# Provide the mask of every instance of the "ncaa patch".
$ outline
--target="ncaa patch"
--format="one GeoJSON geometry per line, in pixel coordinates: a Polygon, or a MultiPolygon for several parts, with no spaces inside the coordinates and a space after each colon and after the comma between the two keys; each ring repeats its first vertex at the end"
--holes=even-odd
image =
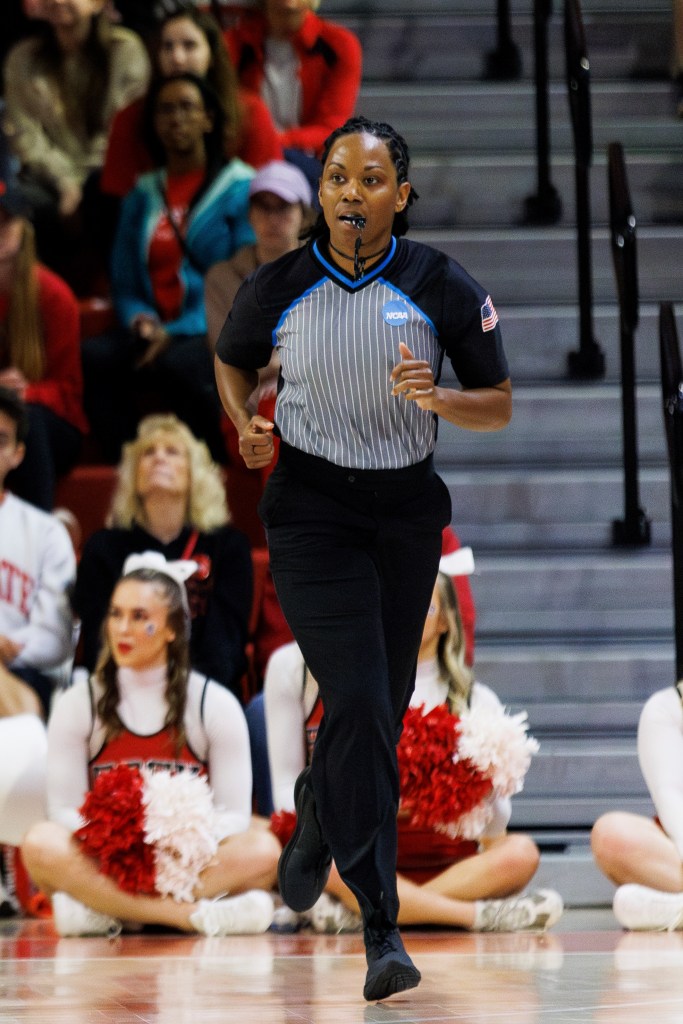
{"type": "Polygon", "coordinates": [[[384,320],[389,326],[396,327],[401,326],[407,323],[409,319],[409,309],[406,303],[400,300],[392,300],[385,303],[382,309],[382,316],[384,320]]]}
{"type": "Polygon", "coordinates": [[[480,310],[482,325],[482,331],[485,332],[492,330],[498,322],[498,316],[490,296],[487,295],[486,299],[480,310]]]}

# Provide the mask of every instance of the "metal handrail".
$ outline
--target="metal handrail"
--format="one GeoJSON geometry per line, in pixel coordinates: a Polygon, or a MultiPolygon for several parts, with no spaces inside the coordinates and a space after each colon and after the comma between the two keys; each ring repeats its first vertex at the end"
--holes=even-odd
{"type": "Polygon", "coordinates": [[[649,544],[651,539],[651,524],[639,504],[636,407],[635,341],[634,336],[639,317],[639,305],[636,244],[636,220],[632,206],[623,149],[620,143],[614,142],[608,146],[608,174],[611,244],[619,300],[623,455],[624,477],[624,519],[613,521],[613,542],[625,546],[649,544]]]}
{"type": "Polygon", "coordinates": [[[669,458],[671,502],[671,519],[673,566],[673,588],[676,679],[683,679],[683,369],[672,303],[661,303],[659,315],[659,333],[664,424],[669,458]]]}
{"type": "Polygon", "coordinates": [[[575,166],[580,334],[579,350],[568,353],[568,367],[571,377],[593,378],[605,376],[605,359],[603,351],[593,336],[591,247],[590,232],[591,226],[589,174],[593,151],[590,91],[590,70],[582,16],[579,0],[564,0],[564,31],[568,94],[574,140],[575,166]]]}
{"type": "Polygon", "coordinates": [[[534,0],[534,41],[537,183],[536,193],[526,198],[524,205],[524,219],[526,223],[541,224],[555,224],[562,216],[562,204],[558,193],[551,181],[550,170],[550,121],[549,110],[548,25],[552,12],[552,0],[534,0]]]}
{"type": "Polygon", "coordinates": [[[521,53],[512,36],[512,26],[509,0],[497,0],[496,7],[497,41],[495,49],[485,54],[484,78],[491,80],[509,80],[518,79],[522,72],[522,62],[521,53]]]}

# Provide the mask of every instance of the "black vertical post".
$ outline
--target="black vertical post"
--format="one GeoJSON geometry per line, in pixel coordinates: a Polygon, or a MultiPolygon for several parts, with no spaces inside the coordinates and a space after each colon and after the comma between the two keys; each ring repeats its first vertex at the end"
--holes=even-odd
{"type": "Polygon", "coordinates": [[[485,59],[484,78],[492,80],[512,80],[520,77],[522,69],[521,54],[512,37],[511,17],[509,0],[497,0],[497,44],[495,49],[486,54],[485,59]]]}
{"type": "Polygon", "coordinates": [[[664,423],[668,449],[671,484],[671,514],[673,573],[674,624],[676,669],[676,680],[683,680],[683,371],[672,303],[662,303],[660,307],[659,332],[664,423]]]}
{"type": "Polygon", "coordinates": [[[634,337],[639,317],[639,302],[636,248],[636,219],[632,209],[622,145],[615,142],[608,146],[608,180],[612,252],[619,299],[623,458],[624,480],[624,519],[613,521],[613,542],[624,547],[650,544],[652,525],[639,505],[636,406],[635,343],[634,337]]]}
{"type": "Polygon", "coordinates": [[[565,0],[565,42],[570,110],[574,137],[579,305],[580,323],[580,350],[568,353],[568,368],[570,376],[578,378],[593,378],[605,376],[605,356],[593,335],[592,307],[591,222],[589,176],[593,150],[590,98],[590,70],[579,0],[565,0]]]}
{"type": "Polygon", "coordinates": [[[524,219],[526,223],[543,224],[557,223],[562,213],[562,204],[559,196],[551,181],[550,172],[550,127],[549,104],[548,37],[548,23],[552,13],[552,0],[534,0],[534,39],[537,182],[537,193],[526,198],[524,206],[524,219]]]}

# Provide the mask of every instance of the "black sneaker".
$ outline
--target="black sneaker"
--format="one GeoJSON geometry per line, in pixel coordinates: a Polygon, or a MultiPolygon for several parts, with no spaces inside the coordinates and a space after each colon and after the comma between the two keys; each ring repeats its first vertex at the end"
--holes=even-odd
{"type": "Polygon", "coordinates": [[[285,903],[293,910],[300,912],[308,910],[316,903],[323,891],[329,875],[331,866],[331,852],[322,834],[316,813],[314,796],[310,783],[310,767],[306,767],[298,777],[294,792],[297,823],[292,837],[283,850],[278,863],[278,880],[280,893],[285,903]]]}
{"type": "Polygon", "coordinates": [[[363,995],[367,1001],[378,1001],[405,990],[416,987],[421,979],[421,975],[406,952],[398,928],[384,920],[377,923],[368,923],[364,930],[364,937],[368,967],[363,995]]]}

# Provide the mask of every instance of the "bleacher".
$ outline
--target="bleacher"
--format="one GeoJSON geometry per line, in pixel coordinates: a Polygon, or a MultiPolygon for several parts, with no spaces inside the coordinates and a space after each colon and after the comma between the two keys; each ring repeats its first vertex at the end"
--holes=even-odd
{"type": "Polygon", "coordinates": [[[453,495],[453,523],[463,543],[473,545],[477,570],[471,582],[477,606],[476,674],[515,710],[527,708],[532,732],[542,742],[522,794],[514,798],[512,827],[532,832],[543,852],[537,883],[558,888],[571,906],[611,902],[612,886],[594,869],[588,845],[590,825],[601,812],[617,808],[653,812],[634,754],[639,710],[649,693],[674,681],[673,623],[669,488],[658,376],[657,310],[660,301],[683,302],[683,126],[677,122],[668,66],[672,8],[661,0],[583,0],[592,87],[594,155],[591,177],[594,331],[607,359],[604,379],[581,382],[567,377],[567,354],[579,345],[573,153],[564,61],[561,5],[550,20],[549,45],[552,180],[562,200],[563,216],[556,225],[541,227],[523,224],[524,201],[536,189],[533,32],[532,6],[512,0],[512,33],[522,57],[522,77],[513,81],[484,80],[485,56],[496,47],[495,5],[486,0],[427,0],[423,5],[326,0],[325,13],[355,29],[364,44],[364,84],[357,112],[390,121],[408,137],[413,157],[413,181],[422,198],[411,213],[414,236],[450,253],[489,289],[499,313],[514,386],[514,420],[502,434],[466,434],[442,423],[436,461],[453,495]],[[609,243],[606,145],[613,140],[623,144],[638,227],[640,321],[636,337],[637,402],[641,500],[652,523],[652,545],[637,550],[612,546],[612,521],[623,516],[618,303],[609,243]]]}

